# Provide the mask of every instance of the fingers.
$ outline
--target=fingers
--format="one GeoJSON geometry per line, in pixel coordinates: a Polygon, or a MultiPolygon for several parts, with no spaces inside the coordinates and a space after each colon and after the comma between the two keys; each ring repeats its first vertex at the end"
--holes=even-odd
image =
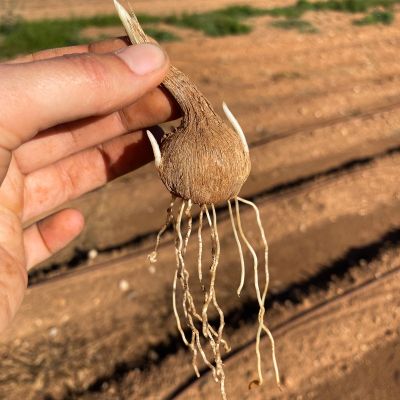
{"type": "Polygon", "coordinates": [[[78,54],[90,52],[99,53],[105,53],[112,52],[127,47],[130,43],[129,38],[125,37],[121,37],[119,38],[113,38],[88,44],[69,46],[60,48],[48,49],[34,53],[21,56],[6,62],[6,64],[13,64],[24,63],[43,60],[70,54],[78,54]]]}
{"type": "Polygon", "coordinates": [[[17,58],[5,61],[4,64],[10,65],[17,64],[21,64],[31,62],[44,60],[70,54],[80,54],[88,52],[88,45],[77,45],[75,46],[69,46],[60,48],[48,49],[44,50],[34,53],[18,56],[17,58]]]}
{"type": "Polygon", "coordinates": [[[27,174],[44,167],[73,154],[97,145],[123,134],[163,123],[163,122],[178,118],[178,106],[158,88],[144,95],[140,100],[123,110],[104,117],[92,118],[65,124],[46,131],[20,146],[14,153],[22,173],[27,174]]]}
{"type": "MultiPolygon", "coordinates": [[[[180,117],[180,110],[173,98],[162,89],[158,87],[145,95],[135,103],[122,110],[104,117],[90,118],[76,122],[68,123],[52,128],[38,135],[18,148],[14,153],[21,170],[25,175],[68,156],[106,141],[123,134],[163,123],[180,117]]],[[[121,37],[97,42],[86,45],[75,46],[46,50],[18,58],[10,62],[15,63],[38,61],[68,54],[91,52],[98,53],[106,53],[127,47],[129,42],[128,37],[121,37]]],[[[8,162],[4,162],[4,169],[7,170],[8,162]]],[[[0,160],[4,159],[0,155],[0,160]]]]}
{"type": "Polygon", "coordinates": [[[10,253],[0,246],[0,332],[4,330],[9,325],[22,302],[27,285],[27,273],[23,261],[14,259],[10,253]]]}
{"type": "Polygon", "coordinates": [[[68,209],[59,212],[31,226],[24,231],[24,243],[26,258],[26,264],[28,270],[45,260],[63,248],[67,245],[80,234],[84,226],[84,220],[82,215],[78,210],[68,209]]]}
{"type": "Polygon", "coordinates": [[[131,104],[161,83],[168,69],[167,55],[153,43],[128,47],[119,52],[99,55],[91,53],[65,56],[47,60],[15,65],[0,65],[0,90],[2,94],[0,101],[1,114],[0,119],[0,147],[13,151],[22,143],[35,136],[38,132],[58,124],[91,116],[103,115],[117,110],[131,104]]]}
{"type": "Polygon", "coordinates": [[[83,151],[30,174],[25,178],[25,192],[23,221],[29,221],[63,204],[103,185],[107,182],[131,171],[151,161],[152,157],[152,150],[144,131],[140,131],[116,138],[102,145],[83,151]]]}
{"type": "Polygon", "coordinates": [[[11,252],[7,251],[3,245],[0,245],[0,331],[4,330],[10,323],[22,302],[25,290],[27,286],[27,270],[43,261],[64,247],[70,242],[82,231],[84,224],[83,216],[77,210],[63,210],[33,225],[25,230],[23,234],[23,245],[21,244],[17,253],[18,257],[13,257],[11,252]],[[25,260],[22,258],[25,249],[25,260]]]}
{"type": "Polygon", "coordinates": [[[25,266],[25,262],[22,239],[22,230],[19,216],[1,204],[0,209],[0,303],[0,331],[4,329],[11,321],[20,305],[27,285],[27,272],[25,266]]]}

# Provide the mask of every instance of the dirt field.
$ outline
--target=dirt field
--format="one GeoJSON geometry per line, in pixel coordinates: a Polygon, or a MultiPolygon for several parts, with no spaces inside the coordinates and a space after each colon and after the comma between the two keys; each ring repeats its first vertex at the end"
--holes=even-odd
{"type": "MultiPolygon", "coordinates": [[[[238,257],[226,208],[219,209],[222,254],[217,283],[220,303],[226,313],[226,333],[233,350],[226,358],[228,397],[233,400],[251,399],[398,400],[400,391],[400,69],[398,50],[400,43],[400,24],[397,19],[392,26],[354,27],[350,21],[357,16],[337,13],[319,13],[306,16],[321,32],[313,35],[273,29],[269,17],[253,19],[254,30],[250,35],[211,39],[195,33],[183,41],[165,45],[175,65],[190,75],[220,112],[220,103],[225,100],[241,122],[251,145],[253,171],[242,193],[259,205],[270,244],[271,291],[268,303],[268,323],[274,335],[283,383],[282,393],[274,386],[268,341],[263,339],[266,381],[263,387],[248,391],[248,383],[257,376],[254,343],[258,310],[251,274],[240,299],[235,295],[240,276],[238,257]]],[[[152,164],[74,203],[87,217],[87,229],[71,247],[33,272],[30,286],[23,306],[12,327],[2,336],[0,347],[0,399],[107,399],[219,399],[218,387],[207,370],[198,381],[194,376],[190,356],[177,331],[171,305],[171,290],[175,260],[172,237],[167,235],[163,240],[157,269],[150,269],[146,259],[165,216],[169,198],[152,164]],[[87,253],[94,248],[100,253],[95,260],[87,260],[87,253]]],[[[159,12],[213,7],[234,2],[135,1],[138,10],[150,12],[154,6],[159,12]]],[[[261,251],[252,210],[243,208],[244,224],[261,251]]],[[[35,13],[59,12],[50,0],[38,3],[31,1],[25,3],[35,13]]],[[[189,247],[189,268],[195,276],[196,243],[189,247]]],[[[68,10],[80,10],[78,2],[70,1],[68,10]]],[[[97,5],[109,11],[109,5],[99,0],[97,5]]],[[[252,1],[255,6],[272,2],[252,1]]],[[[195,294],[201,298],[200,287],[195,294]]]]}
{"type": "MultiPolygon", "coordinates": [[[[17,12],[25,18],[30,19],[52,18],[76,16],[87,16],[101,14],[109,14],[114,12],[113,2],[108,0],[88,0],[84,1],[74,0],[63,1],[53,0],[15,0],[16,8],[17,12]]],[[[207,0],[196,1],[176,0],[169,1],[161,0],[133,0],[131,2],[136,12],[140,13],[157,14],[155,15],[188,12],[199,12],[216,9],[228,5],[246,3],[261,7],[271,7],[278,5],[292,4],[292,0],[253,0],[249,1],[237,0],[217,0],[219,1],[207,0]]],[[[0,0],[1,10],[6,5],[10,3],[10,0],[0,0]]]]}

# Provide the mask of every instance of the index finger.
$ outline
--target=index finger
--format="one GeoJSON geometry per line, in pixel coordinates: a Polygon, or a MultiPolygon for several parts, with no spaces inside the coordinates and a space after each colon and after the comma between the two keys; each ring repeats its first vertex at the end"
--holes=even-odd
{"type": "Polygon", "coordinates": [[[118,53],[97,54],[93,53],[77,54],[21,64],[0,64],[0,90],[2,94],[0,101],[1,113],[0,118],[1,136],[0,147],[10,151],[15,149],[41,131],[59,124],[91,116],[103,115],[117,110],[132,103],[160,84],[168,70],[169,64],[167,56],[159,47],[151,44],[129,46],[118,53]]]}
{"type": "Polygon", "coordinates": [[[97,53],[106,53],[115,51],[126,47],[130,45],[129,38],[125,36],[126,37],[113,38],[99,41],[87,44],[48,49],[20,56],[11,60],[4,62],[4,64],[18,64],[36,61],[45,60],[52,58],[59,57],[64,55],[79,54],[90,52],[97,53]]]}

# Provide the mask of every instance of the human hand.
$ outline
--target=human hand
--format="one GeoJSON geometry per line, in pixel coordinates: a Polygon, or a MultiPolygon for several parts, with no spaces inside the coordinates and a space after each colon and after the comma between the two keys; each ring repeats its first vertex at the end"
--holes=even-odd
{"type": "Polygon", "coordinates": [[[161,83],[169,67],[168,57],[155,45],[138,45],[127,48],[122,38],[87,46],[79,46],[42,52],[12,62],[0,64],[0,296],[0,330],[4,329],[11,321],[22,301],[27,284],[27,271],[65,246],[81,232],[84,224],[83,217],[79,211],[70,209],[57,212],[29,226],[30,221],[36,221],[64,203],[98,187],[110,180],[137,168],[152,159],[152,152],[142,129],[171,119],[177,111],[174,104],[157,86],[161,83]]]}

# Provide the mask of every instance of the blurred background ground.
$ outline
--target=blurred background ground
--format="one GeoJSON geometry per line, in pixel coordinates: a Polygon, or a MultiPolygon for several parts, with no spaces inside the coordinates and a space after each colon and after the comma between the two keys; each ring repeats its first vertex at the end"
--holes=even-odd
{"type": "MultiPolygon", "coordinates": [[[[218,281],[219,300],[227,316],[227,335],[234,351],[226,358],[228,396],[232,399],[397,399],[400,391],[399,349],[400,295],[399,257],[400,235],[400,65],[397,54],[400,42],[400,17],[396,1],[250,1],[243,1],[134,1],[134,6],[148,30],[164,44],[174,64],[189,74],[220,112],[222,100],[227,102],[243,126],[251,147],[253,170],[242,194],[258,203],[270,243],[271,292],[268,304],[268,322],[276,338],[284,391],[275,388],[269,362],[270,352],[267,340],[263,343],[266,378],[265,386],[248,392],[248,382],[255,378],[254,338],[256,330],[257,307],[251,276],[240,299],[235,295],[239,277],[239,265],[226,208],[219,209],[222,255],[218,281]]],[[[26,300],[12,327],[0,339],[0,398],[13,399],[219,399],[218,387],[208,373],[198,381],[193,378],[190,356],[177,333],[171,305],[171,288],[175,262],[171,235],[164,238],[158,266],[150,269],[146,257],[164,220],[169,198],[152,164],[72,203],[84,212],[88,224],[83,234],[66,250],[33,271],[26,300]]],[[[111,1],[61,2],[27,0],[15,3],[12,18],[3,18],[0,36],[0,57],[5,58],[52,44],[70,44],[122,34],[111,1]]],[[[261,247],[251,210],[244,211],[244,222],[259,251],[261,247]]],[[[195,272],[196,245],[189,250],[189,268],[195,272]]]]}
{"type": "MultiPolygon", "coordinates": [[[[64,17],[77,16],[92,16],[100,14],[110,14],[114,13],[114,6],[112,1],[104,0],[88,0],[83,2],[78,0],[59,1],[55,0],[44,0],[40,1],[34,0],[2,0],[0,4],[4,7],[10,4],[16,9],[18,13],[27,19],[35,19],[64,17]]],[[[224,6],[237,4],[240,5],[247,4],[255,6],[267,7],[279,6],[294,3],[290,0],[252,0],[244,2],[237,0],[217,0],[219,1],[204,0],[193,2],[182,0],[174,0],[170,1],[158,0],[135,0],[132,4],[137,13],[143,12],[163,15],[172,13],[193,12],[202,12],[206,10],[210,10],[217,9],[224,6]]]]}

